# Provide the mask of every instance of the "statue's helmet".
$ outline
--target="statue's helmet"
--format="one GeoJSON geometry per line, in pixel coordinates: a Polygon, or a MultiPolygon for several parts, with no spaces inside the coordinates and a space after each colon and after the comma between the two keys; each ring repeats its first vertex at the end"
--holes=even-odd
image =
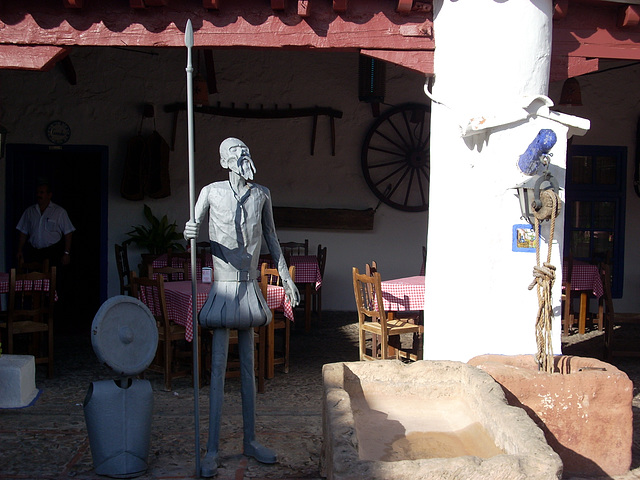
{"type": "Polygon", "coordinates": [[[245,143],[235,137],[230,137],[221,142],[219,150],[220,156],[220,163],[223,168],[228,169],[241,176],[246,180],[252,180],[256,169],[251,157],[249,149],[245,143]]]}

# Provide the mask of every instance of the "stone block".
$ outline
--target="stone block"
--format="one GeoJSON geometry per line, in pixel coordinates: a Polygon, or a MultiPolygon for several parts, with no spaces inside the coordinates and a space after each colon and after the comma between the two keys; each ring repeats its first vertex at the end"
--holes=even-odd
{"type": "Polygon", "coordinates": [[[477,366],[488,373],[502,386],[509,404],[523,408],[543,431],[549,444],[560,456],[563,462],[565,475],[570,474],[580,476],[613,476],[625,474],[630,469],[633,428],[632,404],[633,394],[633,384],[626,374],[610,364],[591,358],[568,356],[555,356],[555,373],[551,374],[539,371],[533,355],[504,356],[500,355],[482,355],[471,359],[468,363],[477,366]]]}
{"type": "Polygon", "coordinates": [[[548,480],[561,478],[562,464],[559,456],[548,445],[542,432],[522,409],[509,406],[500,387],[486,372],[461,362],[441,361],[422,361],[406,364],[394,360],[324,364],[323,369],[323,450],[321,460],[321,473],[329,480],[438,479],[459,480],[511,480],[515,479],[548,480]]]}
{"type": "Polygon", "coordinates": [[[0,358],[0,408],[17,408],[29,405],[37,395],[38,391],[35,385],[35,360],[33,356],[29,355],[11,355],[3,354],[0,358]]]}

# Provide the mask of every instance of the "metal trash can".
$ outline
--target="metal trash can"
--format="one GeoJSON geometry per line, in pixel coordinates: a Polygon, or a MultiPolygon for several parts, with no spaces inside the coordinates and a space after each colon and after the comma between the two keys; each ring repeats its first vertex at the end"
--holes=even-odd
{"type": "Polygon", "coordinates": [[[100,361],[108,366],[119,376],[115,379],[92,382],[84,401],[84,412],[95,471],[99,474],[117,478],[131,478],[144,474],[148,466],[147,461],[149,449],[153,401],[152,389],[149,381],[132,378],[146,369],[155,357],[158,335],[155,318],[143,303],[132,297],[119,295],[105,301],[95,316],[92,324],[91,337],[93,348],[100,361]]]}

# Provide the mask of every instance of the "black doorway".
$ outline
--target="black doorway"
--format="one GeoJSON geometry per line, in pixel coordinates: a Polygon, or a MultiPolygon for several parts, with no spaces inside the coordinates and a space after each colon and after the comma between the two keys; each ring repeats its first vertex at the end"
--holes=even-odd
{"type": "Polygon", "coordinates": [[[6,152],[6,240],[7,268],[15,267],[15,247],[17,240],[16,225],[25,208],[35,203],[35,190],[38,177],[46,177],[50,182],[53,193],[52,201],[66,209],[76,229],[73,235],[71,264],[66,268],[64,285],[60,285],[61,291],[60,314],[55,317],[56,331],[61,332],[88,333],[94,316],[101,304],[107,296],[107,206],[108,150],[106,146],[73,146],[7,145],[6,152]]]}

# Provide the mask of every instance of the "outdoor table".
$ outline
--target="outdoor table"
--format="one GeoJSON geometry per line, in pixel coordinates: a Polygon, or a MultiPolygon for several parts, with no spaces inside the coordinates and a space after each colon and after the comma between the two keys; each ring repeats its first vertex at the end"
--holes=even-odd
{"type": "MultiPolygon", "coordinates": [[[[289,266],[295,266],[295,284],[304,286],[305,310],[305,331],[309,331],[311,327],[311,289],[314,288],[317,290],[322,286],[322,278],[316,255],[294,255],[289,258],[289,266]]],[[[269,264],[269,268],[275,268],[271,256],[263,256],[260,260],[261,265],[264,261],[269,264]]]]}
{"type": "MultiPolygon", "coordinates": [[[[168,254],[164,253],[155,258],[152,262],[153,268],[161,268],[167,266],[167,255],[168,254]]],[[[200,282],[202,281],[202,270],[203,266],[200,258],[196,256],[196,273],[197,281],[200,282]]],[[[185,260],[184,258],[178,257],[172,257],[171,267],[181,267],[185,260]]],[[[206,258],[204,267],[213,267],[213,261],[211,255],[207,255],[206,258]]],[[[187,260],[189,275],[191,272],[191,261],[187,260]]],[[[182,274],[178,274],[179,277],[182,277],[182,274]]]]}
{"type": "MultiPolygon", "coordinates": [[[[586,316],[588,308],[588,297],[590,293],[599,301],[598,318],[598,323],[602,325],[603,307],[600,300],[604,293],[604,289],[598,266],[584,262],[574,261],[573,265],[571,283],[571,290],[580,292],[580,304],[578,328],[579,334],[584,334],[586,329],[586,316]]],[[[566,276],[566,261],[563,264],[563,276],[566,276]]]]}
{"type": "MultiPolygon", "coordinates": [[[[185,327],[185,339],[191,342],[193,338],[192,285],[192,281],[177,281],[164,283],[167,312],[170,320],[185,327]]],[[[267,305],[272,310],[283,310],[287,319],[294,321],[293,309],[285,294],[284,288],[280,286],[268,285],[267,294],[267,305]]],[[[266,366],[267,378],[274,377],[275,333],[272,321],[266,328],[266,366]]],[[[212,284],[198,282],[196,302],[198,313],[205,304],[212,284]]]]}
{"type": "Polygon", "coordinates": [[[425,276],[414,276],[382,281],[381,284],[383,302],[385,311],[422,311],[424,308],[425,284],[425,276]]]}
{"type": "MultiPolygon", "coordinates": [[[[383,305],[385,312],[392,316],[398,311],[409,312],[419,312],[415,322],[423,323],[423,318],[425,287],[425,277],[421,275],[414,276],[388,280],[381,282],[381,286],[383,301],[383,305]]],[[[389,348],[390,355],[394,355],[394,349],[400,346],[395,344],[395,341],[390,341],[389,348]]],[[[417,341],[422,340],[414,335],[414,349],[417,341]]]]}

